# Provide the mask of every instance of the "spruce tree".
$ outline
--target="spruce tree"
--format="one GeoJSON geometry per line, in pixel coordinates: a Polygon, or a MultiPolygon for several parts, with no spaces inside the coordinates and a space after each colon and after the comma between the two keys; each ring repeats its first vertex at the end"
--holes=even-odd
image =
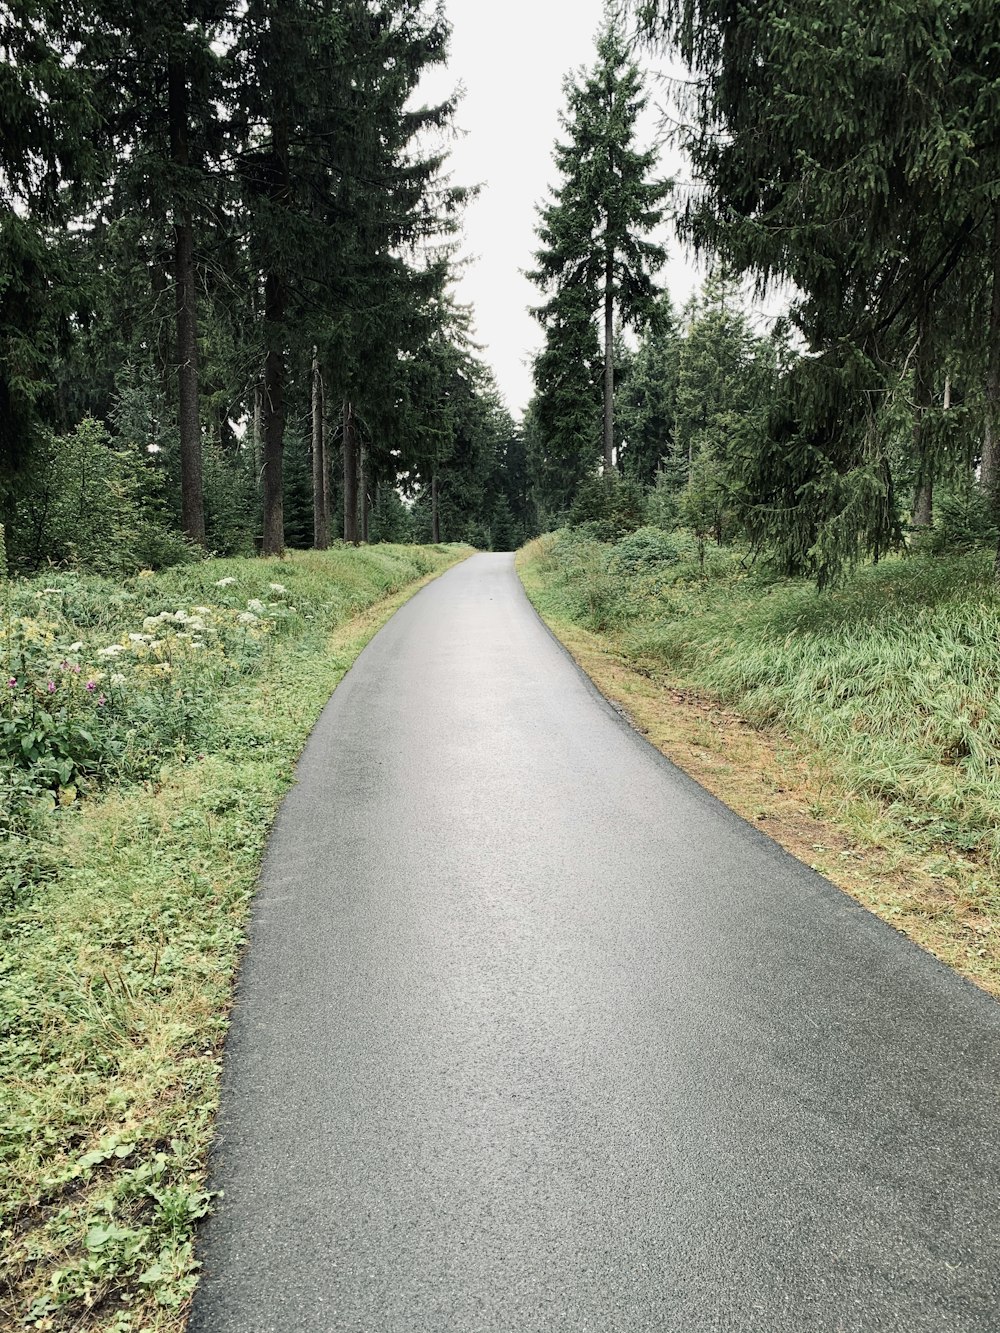
{"type": "Polygon", "coordinates": [[[1000,353],[991,364],[987,348],[1000,344],[1000,275],[1000,230],[996,226],[1000,181],[995,109],[1000,83],[1000,10],[975,0],[917,0],[909,5],[765,1],[750,7],[732,0],[647,0],[639,5],[648,34],[671,42],[695,74],[685,112],[685,144],[703,188],[682,221],[695,244],[725,254],[740,270],[753,269],[763,282],[790,278],[798,292],[791,315],[812,355],[797,363],[775,405],[765,491],[785,495],[772,528],[791,564],[826,578],[863,552],[879,554],[899,529],[888,437],[882,427],[887,401],[901,391],[916,361],[913,449],[926,465],[942,465],[923,447],[928,404],[943,397],[942,366],[964,346],[971,360],[977,350],[984,381],[982,472],[988,486],[994,461],[992,422],[1000,415],[1000,353]]]}
{"type": "Polygon", "coordinates": [[[665,292],[659,297],[657,319],[642,338],[626,379],[618,395],[617,410],[621,440],[622,470],[624,475],[645,485],[652,485],[660,468],[675,456],[675,420],[680,338],[669,296],[665,292]]]}
{"type": "Polygon", "coordinates": [[[635,146],[637,121],[647,102],[639,69],[630,56],[618,20],[610,17],[597,38],[597,60],[593,68],[566,82],[567,109],[562,123],[568,139],[555,145],[555,163],[561,179],[549,203],[541,209],[536,270],[530,276],[549,297],[537,313],[547,331],[547,352],[568,334],[580,345],[580,317],[601,315],[603,330],[603,460],[607,475],[614,469],[614,327],[642,327],[654,316],[656,292],[652,277],[665,261],[664,247],[648,239],[661,223],[668,185],[651,177],[658,157],[653,150],[641,151],[635,146]]]}
{"type": "Polygon", "coordinates": [[[76,263],[78,249],[61,235],[71,217],[89,207],[101,173],[94,140],[98,122],[88,73],[67,57],[78,29],[63,5],[45,0],[14,0],[0,9],[0,344],[0,478],[6,518],[10,520],[10,485],[27,459],[54,385],[53,362],[68,338],[70,317],[88,302],[87,279],[76,263]]]}

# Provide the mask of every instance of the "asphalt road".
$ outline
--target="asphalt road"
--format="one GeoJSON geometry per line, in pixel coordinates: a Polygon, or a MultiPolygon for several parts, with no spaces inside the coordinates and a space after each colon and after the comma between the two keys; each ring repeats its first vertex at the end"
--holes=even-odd
{"type": "Polygon", "coordinates": [[[377,635],[337,690],[308,745],[270,842],[228,1046],[213,1184],[226,1195],[202,1236],[204,1275],[192,1313],[196,1333],[786,1333],[996,1333],[1000,1324],[1000,1008],[782,851],[662,759],[603,702],[534,615],[506,555],[479,555],[424,589],[377,635]]]}

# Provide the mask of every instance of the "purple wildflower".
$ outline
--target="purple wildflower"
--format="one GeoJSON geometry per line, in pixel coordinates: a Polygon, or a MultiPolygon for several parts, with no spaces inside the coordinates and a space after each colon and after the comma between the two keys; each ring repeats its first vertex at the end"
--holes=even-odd
{"type": "Polygon", "coordinates": [[[16,688],[17,684],[17,678],[13,676],[9,677],[7,684],[9,688],[12,689],[16,688]]]}
{"type": "Polygon", "coordinates": [[[93,693],[96,688],[96,681],[92,680],[88,680],[86,684],[86,689],[89,693],[93,693]]]}
{"type": "Polygon", "coordinates": [[[103,707],[107,701],[105,695],[102,693],[98,698],[96,702],[98,707],[103,707]]]}
{"type": "Polygon", "coordinates": [[[56,686],[55,682],[50,680],[47,684],[47,692],[50,694],[55,693],[57,687],[56,686]]]}

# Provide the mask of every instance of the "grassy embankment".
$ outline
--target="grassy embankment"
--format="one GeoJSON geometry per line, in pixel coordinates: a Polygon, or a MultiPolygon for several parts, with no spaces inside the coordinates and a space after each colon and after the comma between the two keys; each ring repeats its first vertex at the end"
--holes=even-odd
{"type": "Polygon", "coordinates": [[[733,808],[887,921],[984,988],[1000,996],[1000,600],[991,582],[991,560],[985,555],[895,558],[854,573],[841,588],[821,593],[808,584],[771,578],[744,567],[736,553],[710,550],[703,571],[688,539],[646,529],[611,546],[571,532],[546,536],[522,550],[518,570],[536,608],[607,697],[620,704],[655,745],[733,808]]]}
{"type": "Polygon", "coordinates": [[[0,929],[1,1251],[0,1327],[127,1332],[180,1329],[195,1276],[191,1246],[194,1223],[209,1207],[204,1174],[232,983],[263,846],[276,805],[290,784],[294,760],[326,699],[372,634],[417,587],[468,553],[462,548],[375,547],[263,560],[211,561],[117,584],[67,574],[7,584],[0,647],[0,740],[22,757],[4,770],[0,929]]]}

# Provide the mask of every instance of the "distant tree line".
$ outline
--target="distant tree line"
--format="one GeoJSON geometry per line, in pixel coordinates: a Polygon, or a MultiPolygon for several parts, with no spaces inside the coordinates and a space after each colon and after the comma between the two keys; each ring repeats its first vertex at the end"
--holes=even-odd
{"type": "Polygon", "coordinates": [[[535,499],[544,525],[584,514],[657,515],[721,540],[739,536],[785,571],[827,582],[853,561],[875,557],[917,536],[941,547],[996,539],[1000,498],[1000,8],[973,0],[917,0],[913,5],[715,0],[648,0],[635,6],[642,39],[688,66],[678,103],[679,131],[696,179],[672,210],[682,235],[710,264],[713,276],[679,321],[655,283],[664,253],[656,244],[669,195],[652,155],[636,148],[637,123],[646,94],[620,18],[609,18],[598,40],[596,65],[568,81],[564,139],[556,148],[557,185],[540,213],[536,279],[544,298],[537,312],[546,333],[525,428],[535,499]],[[738,297],[745,275],[763,290],[788,283],[791,309],[765,338],[752,331],[738,297]],[[640,331],[637,351],[621,335],[629,325],[640,331]]]}
{"type": "Polygon", "coordinates": [[[330,540],[459,540],[510,547],[531,530],[523,438],[497,396],[449,293],[456,233],[468,191],[450,182],[441,143],[452,124],[455,104],[420,105],[417,89],[422,73],[445,60],[448,32],[440,7],[423,0],[97,0],[13,0],[0,13],[0,510],[12,568],[73,559],[111,567],[164,563],[202,545],[221,551],[327,545],[330,540]]]}

